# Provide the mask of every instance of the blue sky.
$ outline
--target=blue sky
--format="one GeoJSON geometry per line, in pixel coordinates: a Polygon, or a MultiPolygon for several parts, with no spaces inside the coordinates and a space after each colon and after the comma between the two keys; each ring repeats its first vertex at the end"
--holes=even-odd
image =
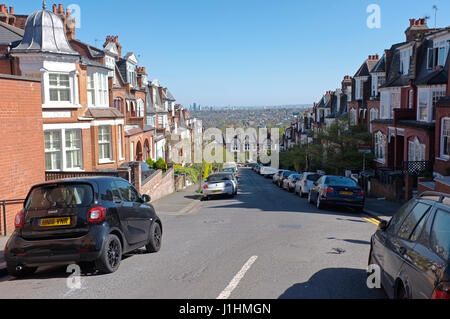
{"type": "MultiPolygon", "coordinates": [[[[64,5],[77,4],[81,9],[81,28],[77,30],[76,38],[99,47],[103,44],[106,35],[118,35],[123,48],[123,54],[131,50],[140,56],[140,64],[147,67],[150,79],[159,79],[162,85],[169,87],[179,103],[186,105],[196,102],[203,105],[270,105],[311,103],[318,100],[324,91],[338,88],[344,75],[353,75],[368,55],[380,54],[394,43],[405,41],[404,32],[409,25],[409,18],[417,18],[430,15],[429,26],[434,26],[433,4],[439,7],[437,23],[439,27],[450,26],[450,1],[446,0],[291,0],[266,1],[262,0],[92,0],[58,1],[64,5]],[[381,9],[381,29],[369,29],[365,23],[369,15],[366,11],[369,4],[378,4],[381,9]]],[[[33,12],[41,8],[41,0],[6,1],[6,6],[14,6],[16,14],[33,12]]],[[[51,8],[53,1],[47,0],[47,7],[51,8]]]]}

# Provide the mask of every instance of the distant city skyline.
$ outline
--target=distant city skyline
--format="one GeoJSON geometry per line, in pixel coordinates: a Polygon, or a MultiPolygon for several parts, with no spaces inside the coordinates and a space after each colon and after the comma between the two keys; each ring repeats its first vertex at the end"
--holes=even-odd
{"type": "MultiPolygon", "coordinates": [[[[405,41],[404,32],[409,25],[409,19],[429,16],[428,26],[435,27],[435,12],[432,5],[437,5],[437,27],[450,26],[450,0],[425,1],[421,0],[384,0],[342,1],[328,0],[306,1],[293,0],[275,1],[238,0],[222,1],[196,0],[172,0],[158,1],[130,0],[125,3],[114,0],[57,1],[66,7],[75,3],[81,10],[81,28],[76,30],[76,38],[93,45],[102,46],[107,35],[118,35],[123,49],[123,55],[130,51],[135,52],[141,66],[146,66],[151,80],[160,79],[162,85],[170,89],[178,103],[188,106],[195,102],[201,105],[274,105],[309,104],[318,101],[325,90],[333,90],[339,87],[344,75],[353,75],[367,56],[382,53],[393,44],[405,41]],[[381,10],[380,28],[369,28],[366,23],[369,16],[367,9],[370,4],[377,4],[381,10]]],[[[5,5],[14,6],[16,14],[29,14],[42,8],[42,1],[28,1],[8,0],[5,5]]],[[[54,1],[47,1],[47,8],[51,8],[54,1]]]]}

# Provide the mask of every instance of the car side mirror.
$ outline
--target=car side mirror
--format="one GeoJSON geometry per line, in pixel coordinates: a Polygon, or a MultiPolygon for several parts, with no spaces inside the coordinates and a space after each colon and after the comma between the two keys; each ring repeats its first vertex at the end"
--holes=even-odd
{"type": "Polygon", "coordinates": [[[379,227],[378,225],[379,230],[383,231],[383,232],[387,230],[388,226],[388,222],[384,220],[382,220],[379,225],[379,227]]]}
{"type": "Polygon", "coordinates": [[[151,202],[151,197],[149,195],[145,194],[143,196],[142,194],[142,199],[144,203],[148,203],[151,202]]]}

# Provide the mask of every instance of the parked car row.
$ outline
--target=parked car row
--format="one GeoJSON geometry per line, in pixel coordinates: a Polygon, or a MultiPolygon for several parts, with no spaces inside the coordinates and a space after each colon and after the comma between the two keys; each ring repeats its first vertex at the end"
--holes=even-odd
{"type": "Polygon", "coordinates": [[[278,170],[272,178],[272,182],[281,188],[299,195],[301,197],[308,197],[308,203],[317,205],[317,208],[321,209],[327,206],[339,206],[350,207],[362,212],[365,202],[365,193],[353,179],[341,176],[326,175],[310,172],[299,173],[287,170],[278,170]]]}

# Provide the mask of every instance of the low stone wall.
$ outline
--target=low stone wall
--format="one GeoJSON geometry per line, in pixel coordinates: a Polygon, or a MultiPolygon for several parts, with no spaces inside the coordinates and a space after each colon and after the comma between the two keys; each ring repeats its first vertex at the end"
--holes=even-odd
{"type": "Polygon", "coordinates": [[[139,190],[141,194],[146,194],[151,196],[152,202],[162,198],[175,192],[174,170],[173,168],[168,170],[164,175],[160,169],[156,172],[140,185],[140,189],[139,190]]]}
{"type": "Polygon", "coordinates": [[[403,186],[403,181],[400,179],[394,179],[394,182],[391,184],[386,184],[380,183],[377,179],[373,178],[370,181],[370,191],[369,196],[374,197],[383,197],[391,201],[401,201],[404,199],[403,186]]]}

